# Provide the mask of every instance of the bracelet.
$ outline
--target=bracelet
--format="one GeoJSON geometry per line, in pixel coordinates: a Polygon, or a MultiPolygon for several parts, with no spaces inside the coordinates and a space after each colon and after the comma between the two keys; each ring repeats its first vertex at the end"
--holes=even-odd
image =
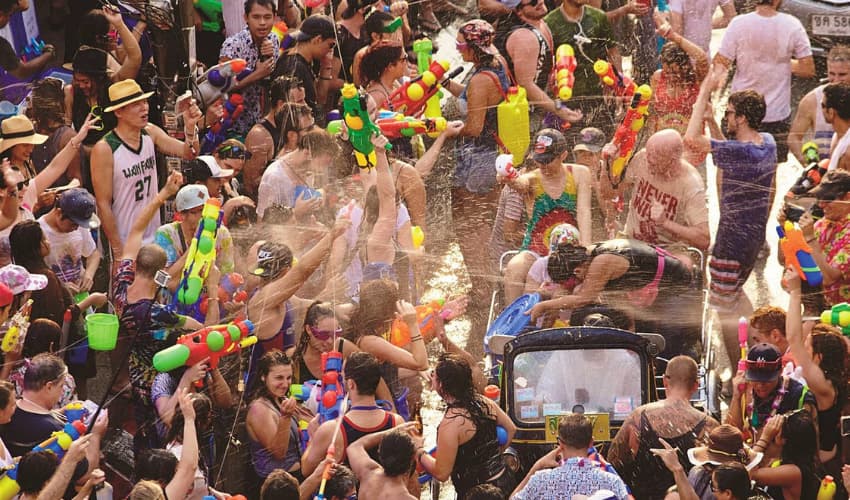
{"type": "Polygon", "coordinates": [[[331,77],[327,77],[319,76],[319,80],[330,81],[334,79],[331,77]]]}
{"type": "Polygon", "coordinates": [[[217,297],[208,297],[207,300],[209,302],[214,302],[212,301],[218,302],[219,300],[219,298],[217,297]]]}
{"type": "Polygon", "coordinates": [[[411,342],[415,342],[416,341],[421,340],[424,338],[420,335],[418,335],[410,338],[411,342]]]}
{"type": "Polygon", "coordinates": [[[73,138],[69,140],[69,145],[70,143],[71,147],[78,151],[82,144],[82,141],[78,142],[75,142],[75,140],[73,138]]]}

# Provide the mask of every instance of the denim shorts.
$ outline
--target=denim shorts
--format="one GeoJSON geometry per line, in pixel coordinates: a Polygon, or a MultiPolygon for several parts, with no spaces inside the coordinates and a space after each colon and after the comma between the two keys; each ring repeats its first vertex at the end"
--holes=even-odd
{"type": "Polygon", "coordinates": [[[453,186],[463,188],[473,194],[486,194],[491,192],[496,184],[495,158],[499,155],[495,145],[479,145],[472,143],[460,144],[456,149],[456,168],[454,177],[453,186]]]}

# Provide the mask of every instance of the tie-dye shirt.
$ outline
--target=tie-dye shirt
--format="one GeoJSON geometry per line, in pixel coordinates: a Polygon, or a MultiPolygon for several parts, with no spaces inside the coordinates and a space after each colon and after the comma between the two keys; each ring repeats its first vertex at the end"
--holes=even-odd
{"type": "MultiPolygon", "coordinates": [[[[169,267],[181,257],[191,243],[191,238],[185,240],[185,244],[180,238],[181,224],[180,220],[160,226],[157,230],[155,236],[155,243],[165,250],[167,258],[167,267],[169,267]]],[[[223,275],[233,272],[234,264],[232,252],[232,237],[226,226],[222,225],[218,230],[216,237],[216,264],[223,275]]]]}

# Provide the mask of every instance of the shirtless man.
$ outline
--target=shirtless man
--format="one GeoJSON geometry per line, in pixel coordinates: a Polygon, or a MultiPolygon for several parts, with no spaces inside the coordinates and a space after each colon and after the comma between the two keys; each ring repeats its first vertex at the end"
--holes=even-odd
{"type": "Polygon", "coordinates": [[[410,434],[415,431],[416,422],[409,422],[392,429],[364,436],[350,445],[346,451],[352,469],[360,481],[359,498],[408,499],[416,499],[408,492],[407,483],[416,471],[414,460],[417,453],[417,446],[410,434]],[[378,446],[379,463],[370,457],[367,450],[378,446]]]}

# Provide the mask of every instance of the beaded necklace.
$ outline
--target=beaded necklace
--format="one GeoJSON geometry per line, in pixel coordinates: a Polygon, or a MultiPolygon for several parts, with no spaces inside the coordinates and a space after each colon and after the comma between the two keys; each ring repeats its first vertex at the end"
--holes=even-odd
{"type": "MultiPolygon", "coordinates": [[[[760,422],[758,412],[754,410],[755,393],[751,387],[748,398],[744,418],[745,431],[749,431],[749,428],[756,429],[764,422],[760,422]]],[[[771,405],[771,411],[767,418],[775,416],[780,406],[782,400],[787,392],[790,378],[783,375],[783,381],[771,405]]],[[[747,432],[749,439],[752,439],[752,432],[747,432]]]]}

